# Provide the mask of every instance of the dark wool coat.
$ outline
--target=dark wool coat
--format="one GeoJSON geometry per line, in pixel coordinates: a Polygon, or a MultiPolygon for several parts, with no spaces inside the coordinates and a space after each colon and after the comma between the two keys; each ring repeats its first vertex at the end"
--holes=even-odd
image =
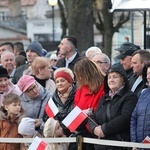
{"type": "MultiPolygon", "coordinates": [[[[72,70],[72,72],[75,64],[75,63],[81,59],[81,57],[78,52],[77,54],[73,60],[73,61],[69,63],[68,68],[72,70]]],[[[58,61],[56,65],[56,67],[60,68],[61,67],[65,67],[66,66],[66,62],[65,57],[59,60],[58,61]]]]}
{"type": "MultiPolygon", "coordinates": [[[[94,129],[97,125],[100,125],[105,136],[104,139],[111,140],[126,141],[130,141],[130,120],[132,112],[135,106],[137,101],[137,97],[136,94],[135,94],[129,90],[128,81],[126,74],[123,68],[119,65],[115,65],[115,66],[110,67],[111,71],[120,73],[124,77],[125,83],[124,87],[111,98],[108,93],[109,92],[109,88],[107,82],[107,76],[106,74],[105,81],[105,88],[106,94],[101,100],[96,111],[91,117],[96,124],[95,124],[91,121],[89,121],[89,124],[91,132],[93,133],[94,129]],[[109,108],[109,114],[110,116],[108,117],[107,109],[109,108]],[[110,107],[107,106],[109,105],[110,107]]],[[[122,148],[120,148],[107,146],[95,145],[95,150],[117,150],[122,148]]]]}
{"type": "Polygon", "coordinates": [[[24,64],[24,65],[19,66],[16,70],[12,79],[12,82],[15,84],[17,84],[18,80],[22,77],[23,73],[23,71],[27,69],[28,68],[28,64],[24,64]]]}
{"type": "MultiPolygon", "coordinates": [[[[69,114],[74,107],[74,96],[76,91],[76,87],[77,86],[73,85],[73,88],[70,93],[64,105],[63,103],[62,103],[60,98],[58,94],[58,91],[56,90],[52,98],[55,104],[58,108],[59,112],[55,117],[55,119],[59,121],[62,127],[63,128],[66,135],[67,136],[71,135],[70,134],[69,130],[61,123],[64,118],[69,114]]],[[[47,114],[46,113],[45,111],[43,119],[46,123],[46,121],[48,118],[47,114]]]]}

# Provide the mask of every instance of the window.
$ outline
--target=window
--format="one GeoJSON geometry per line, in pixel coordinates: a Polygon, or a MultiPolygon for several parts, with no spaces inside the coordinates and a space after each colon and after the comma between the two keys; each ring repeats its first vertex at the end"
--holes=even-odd
{"type": "Polygon", "coordinates": [[[8,17],[8,12],[4,11],[0,11],[0,21],[7,21],[8,17]]]}

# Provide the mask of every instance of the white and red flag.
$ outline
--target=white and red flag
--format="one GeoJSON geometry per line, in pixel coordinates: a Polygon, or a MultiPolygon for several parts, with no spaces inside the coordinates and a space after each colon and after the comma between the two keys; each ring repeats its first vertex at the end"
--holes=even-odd
{"type": "Polygon", "coordinates": [[[150,137],[148,136],[141,142],[144,143],[149,143],[150,145],[150,137]]]}
{"type": "Polygon", "coordinates": [[[29,147],[29,149],[27,150],[45,150],[45,149],[48,144],[38,137],[36,136],[29,147]]]}
{"type": "Polygon", "coordinates": [[[75,132],[75,131],[80,124],[87,118],[87,116],[77,105],[66,117],[62,122],[71,132],[75,132]]]}
{"type": "Polygon", "coordinates": [[[53,101],[51,97],[47,104],[45,108],[46,114],[50,117],[55,117],[59,111],[57,107],[53,101]]]}

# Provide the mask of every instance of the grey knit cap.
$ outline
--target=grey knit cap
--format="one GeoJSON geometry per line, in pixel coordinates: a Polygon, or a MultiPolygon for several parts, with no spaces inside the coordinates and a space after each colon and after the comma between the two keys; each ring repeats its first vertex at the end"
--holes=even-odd
{"type": "Polygon", "coordinates": [[[35,52],[40,56],[42,56],[42,49],[43,49],[41,44],[37,41],[33,41],[33,42],[29,44],[26,50],[27,52],[27,50],[31,50],[35,52]]]}

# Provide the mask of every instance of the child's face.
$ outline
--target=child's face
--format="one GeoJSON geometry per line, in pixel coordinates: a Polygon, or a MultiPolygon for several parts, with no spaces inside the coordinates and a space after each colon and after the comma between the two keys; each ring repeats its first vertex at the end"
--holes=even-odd
{"type": "Polygon", "coordinates": [[[20,113],[21,109],[21,104],[18,100],[18,102],[14,102],[8,105],[5,105],[5,109],[6,109],[9,115],[18,115],[20,113]]]}
{"type": "Polygon", "coordinates": [[[64,136],[63,130],[58,121],[55,128],[55,137],[60,137],[64,136]]]}

